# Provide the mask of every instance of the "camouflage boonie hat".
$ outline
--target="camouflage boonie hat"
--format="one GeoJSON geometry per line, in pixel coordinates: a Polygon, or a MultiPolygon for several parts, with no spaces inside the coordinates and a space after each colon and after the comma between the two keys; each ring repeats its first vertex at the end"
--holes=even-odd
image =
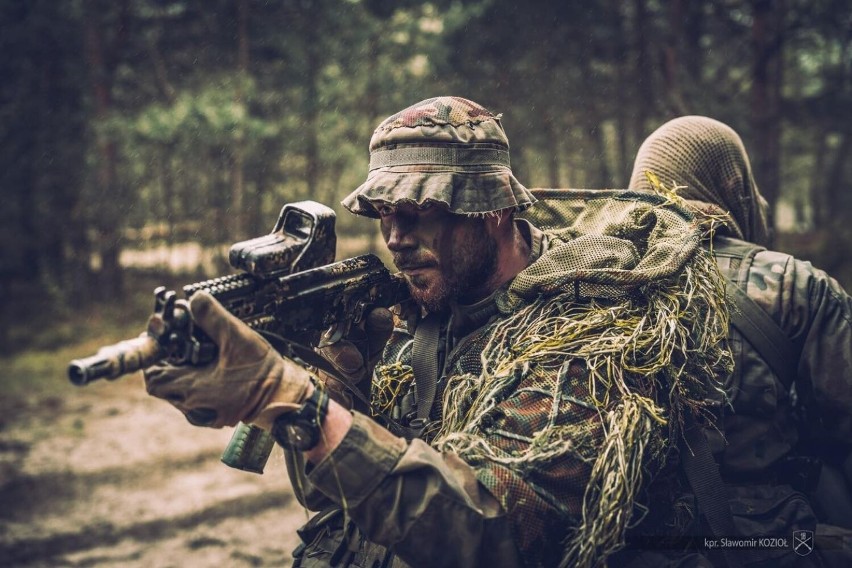
{"type": "Polygon", "coordinates": [[[354,214],[379,218],[374,205],[407,202],[422,206],[437,204],[456,214],[470,215],[483,214],[508,209],[522,211],[535,203],[535,197],[513,176],[510,166],[508,140],[500,122],[501,115],[495,115],[474,102],[458,97],[435,97],[420,102],[384,120],[374,132],[370,142],[370,165],[367,180],[343,200],[342,204],[354,214]]]}

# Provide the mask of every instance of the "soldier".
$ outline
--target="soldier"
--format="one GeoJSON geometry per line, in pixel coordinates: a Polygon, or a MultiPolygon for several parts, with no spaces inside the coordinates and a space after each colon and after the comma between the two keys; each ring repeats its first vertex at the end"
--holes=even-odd
{"type": "MultiPolygon", "coordinates": [[[[725,385],[726,400],[719,399],[719,431],[708,430],[710,442],[729,492],[736,497],[734,516],[739,527],[755,537],[769,534],[792,535],[794,526],[816,531],[818,521],[852,529],[851,480],[842,475],[844,461],[849,472],[849,451],[852,439],[852,299],[836,281],[807,262],[765,248],[770,243],[767,206],[755,183],[745,148],[736,132],[721,122],[703,116],[686,116],[669,121],[652,133],[638,150],[629,188],[652,191],[657,181],[678,186],[677,193],[696,209],[721,216],[722,223],[709,244],[724,276],[729,280],[729,293],[734,300],[730,338],[736,368],[725,385]],[[809,494],[817,516],[800,496],[809,494]]],[[[837,555],[829,539],[821,552],[837,555]]],[[[838,531],[821,525],[817,533],[838,531]]]]}
{"type": "MultiPolygon", "coordinates": [[[[351,342],[341,341],[321,348],[345,372],[336,378],[369,403],[359,411],[346,408],[344,396],[330,400],[324,378],[284,358],[208,295],[199,292],[190,299],[191,317],[219,346],[219,360],[204,368],[156,366],[145,372],[147,391],[174,404],[196,425],[219,427],[243,421],[265,427],[285,449],[293,487],[304,506],[319,512],[299,533],[305,543],[294,553],[297,566],[586,566],[601,562],[623,545],[626,531],[648,505],[642,502],[646,483],[663,470],[677,446],[684,422],[706,418],[706,388],[731,368],[730,353],[722,348],[727,319],[717,294],[714,261],[699,247],[699,230],[689,214],[662,199],[600,200],[546,232],[518,216],[534,211],[535,197],[511,173],[508,142],[500,117],[470,100],[440,96],[416,104],[384,120],[372,135],[368,179],[342,202],[352,213],[378,219],[382,235],[411,292],[412,301],[398,308],[392,332],[373,370],[374,352],[353,352],[351,342]]],[[[388,329],[380,317],[370,317],[374,330],[388,329]]],[[[386,336],[359,345],[381,345],[386,336]]]]}

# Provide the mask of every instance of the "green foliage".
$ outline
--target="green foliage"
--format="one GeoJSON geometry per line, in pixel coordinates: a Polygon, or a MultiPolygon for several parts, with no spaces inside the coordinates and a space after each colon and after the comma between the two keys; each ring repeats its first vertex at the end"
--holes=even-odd
{"type": "Polygon", "coordinates": [[[281,128],[275,121],[251,116],[249,109],[253,96],[254,85],[252,81],[225,78],[220,82],[212,84],[197,92],[181,92],[172,103],[154,103],[144,108],[126,125],[131,129],[128,133],[137,137],[140,145],[147,143],[172,144],[196,144],[200,142],[208,144],[231,144],[247,141],[260,141],[279,135],[281,128]]]}
{"type": "Polygon", "coordinates": [[[162,276],[142,273],[132,273],[126,296],[119,301],[107,301],[95,304],[85,311],[70,309],[61,305],[45,305],[42,311],[29,314],[27,325],[15,326],[11,335],[13,345],[7,345],[0,353],[0,363],[4,370],[2,384],[4,395],[9,401],[19,401],[24,398],[30,399],[34,396],[57,396],[74,388],[67,380],[67,365],[71,360],[91,355],[101,347],[138,336],[144,329],[153,305],[153,289],[158,285],[165,285],[173,289],[192,280],[190,275],[170,276],[164,280],[162,276]]]}
{"type": "Polygon", "coordinates": [[[168,275],[129,271],[127,292],[119,299],[102,299],[85,307],[67,304],[58,292],[51,293],[40,288],[21,289],[14,291],[18,304],[9,309],[4,343],[0,347],[0,354],[11,354],[22,350],[45,351],[58,350],[75,343],[102,342],[131,338],[142,332],[153,307],[153,290],[161,284],[178,291],[182,285],[197,280],[197,275],[168,275]],[[39,310],[28,308],[38,304],[39,310]],[[111,339],[104,340],[104,334],[111,339]]]}
{"type": "Polygon", "coordinates": [[[293,3],[252,0],[74,0],[63,2],[0,0],[0,75],[0,120],[4,151],[0,157],[0,252],[4,279],[45,291],[55,304],[84,305],[124,246],[134,246],[128,235],[154,234],[160,242],[194,238],[210,245],[233,242],[237,230],[254,235],[268,231],[283,203],[310,197],[337,207],[339,231],[361,236],[375,228],[342,212],[337,202],[365,179],[370,132],[385,116],[422,98],[457,93],[503,113],[517,176],[529,186],[624,187],[636,149],[649,132],[676,114],[704,114],[727,122],[743,135],[762,186],[798,211],[797,231],[827,227],[848,216],[852,204],[843,189],[852,182],[852,42],[848,33],[852,7],[841,0],[793,1],[762,15],[746,0],[717,3],[661,2],[657,0],[574,2],[487,0],[435,0],[431,2],[372,0],[307,0],[293,3]],[[769,25],[768,50],[758,53],[754,35],[759,18],[769,25]],[[762,77],[757,71],[763,61],[781,65],[781,73],[762,77]],[[768,89],[770,104],[758,103],[758,87],[768,89]],[[767,126],[778,127],[778,135],[766,136],[767,126]]]}

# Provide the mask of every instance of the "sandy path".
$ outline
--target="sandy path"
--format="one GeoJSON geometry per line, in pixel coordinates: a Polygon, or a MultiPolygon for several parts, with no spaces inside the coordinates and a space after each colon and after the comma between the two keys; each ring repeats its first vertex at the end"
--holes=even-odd
{"type": "Polygon", "coordinates": [[[218,461],[232,431],[195,428],[166,403],[147,397],[139,375],[119,381],[80,388],[62,383],[52,393],[2,398],[0,405],[0,566],[198,567],[289,566],[298,539],[294,531],[307,517],[293,497],[278,447],[263,475],[236,471],[218,461]]]}

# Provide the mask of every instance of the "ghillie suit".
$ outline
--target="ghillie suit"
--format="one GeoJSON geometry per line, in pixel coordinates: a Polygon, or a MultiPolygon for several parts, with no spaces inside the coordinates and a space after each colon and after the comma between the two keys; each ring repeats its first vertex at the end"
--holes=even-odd
{"type": "MultiPolygon", "coordinates": [[[[493,310],[478,305],[476,312],[488,314],[486,323],[463,337],[453,337],[461,309],[444,322],[444,361],[439,400],[434,406],[424,434],[434,448],[456,454],[476,470],[478,480],[499,499],[527,561],[568,566],[598,566],[623,545],[627,528],[641,520],[645,504],[638,499],[641,489],[671,459],[687,413],[706,418],[705,397],[731,369],[731,359],[721,342],[729,326],[717,268],[699,245],[702,229],[692,216],[660,196],[613,192],[612,196],[572,190],[538,191],[539,201],[524,217],[545,230],[538,258],[491,299],[493,310]]],[[[385,364],[376,367],[373,397],[376,415],[396,425],[413,415],[412,333],[418,322],[412,321],[409,327],[398,330],[385,351],[385,364]]]]}
{"type": "Polygon", "coordinates": [[[306,546],[295,553],[297,566],[588,566],[601,565],[624,544],[627,532],[647,515],[650,485],[670,490],[652,500],[673,502],[675,486],[665,483],[681,445],[681,431],[688,419],[709,423],[708,395],[732,367],[722,341],[729,323],[717,267],[699,244],[705,227],[669,196],[571,191],[529,191],[513,176],[501,117],[462,97],[435,97],[418,103],[386,119],[372,134],[368,179],[342,202],[352,213],[375,218],[404,204],[407,211],[436,207],[451,214],[481,219],[482,227],[496,219],[516,224],[508,232],[529,247],[526,267],[488,297],[470,305],[452,304],[442,312],[426,313],[414,305],[405,306],[368,389],[373,419],[355,410],[347,435],[324,460],[310,468],[288,467],[302,476],[293,483],[302,504],[322,511],[299,532],[306,546]]]}

